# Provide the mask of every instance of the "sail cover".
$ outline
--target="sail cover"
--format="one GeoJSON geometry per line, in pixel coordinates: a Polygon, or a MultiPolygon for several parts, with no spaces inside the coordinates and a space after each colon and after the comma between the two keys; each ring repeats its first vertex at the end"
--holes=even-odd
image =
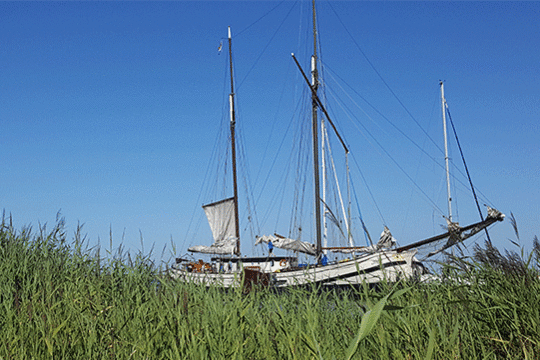
{"type": "Polygon", "coordinates": [[[268,243],[270,240],[274,246],[285,250],[302,252],[311,255],[316,255],[316,251],[315,246],[311,243],[301,241],[283,237],[278,235],[274,236],[270,235],[264,235],[262,236],[257,236],[257,240],[255,244],[256,245],[263,243],[268,243]]]}
{"type": "Polygon", "coordinates": [[[384,226],[384,229],[380,236],[379,241],[375,244],[369,246],[361,247],[342,248],[334,249],[329,250],[333,252],[346,253],[375,253],[384,249],[389,249],[395,247],[396,243],[396,239],[392,235],[388,227],[384,226]]]}
{"type": "Polygon", "coordinates": [[[396,244],[396,240],[395,240],[387,226],[384,226],[384,229],[380,236],[379,240],[376,244],[369,246],[362,250],[362,252],[370,253],[374,253],[379,251],[383,249],[389,249],[395,246],[396,244]]]}
{"type": "Polygon", "coordinates": [[[205,246],[199,245],[188,248],[188,251],[214,254],[234,254],[237,240],[236,235],[235,212],[235,207],[234,198],[230,198],[202,206],[206,214],[214,239],[214,244],[210,246],[205,246]]]}

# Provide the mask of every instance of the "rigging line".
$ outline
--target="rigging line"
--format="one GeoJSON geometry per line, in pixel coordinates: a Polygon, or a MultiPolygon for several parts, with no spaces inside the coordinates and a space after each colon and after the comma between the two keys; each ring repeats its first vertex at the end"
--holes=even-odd
{"type": "Polygon", "coordinates": [[[279,3],[273,8],[263,15],[258,19],[241,31],[236,34],[236,38],[237,37],[242,34],[257,23],[267,16],[276,9],[282,4],[288,0],[284,0],[279,3]]]}
{"type": "MultiPolygon", "coordinates": [[[[432,102],[432,106],[429,117],[427,118],[432,119],[434,116],[435,110],[438,105],[440,100],[438,96],[436,96],[433,103],[432,102]]],[[[414,177],[415,179],[419,178],[420,169],[422,164],[422,157],[420,153],[414,177]]],[[[408,220],[411,209],[410,207],[407,207],[404,214],[404,218],[408,220]]],[[[411,203],[414,196],[414,189],[411,188],[408,203],[411,203]]],[[[401,231],[404,232],[406,227],[410,226],[410,222],[404,221],[401,231]]],[[[435,122],[429,120],[428,127],[427,131],[429,132],[432,124],[435,122]]],[[[423,149],[426,145],[427,139],[424,139],[422,147],[423,149]]],[[[433,214],[432,217],[432,222],[434,223],[433,214]]]]}
{"type": "MultiPolygon", "coordinates": [[[[298,140],[293,143],[292,153],[296,159],[296,163],[289,162],[289,170],[292,167],[296,170],[294,178],[293,199],[292,205],[297,204],[291,207],[291,219],[293,219],[289,226],[291,231],[298,231],[299,235],[301,235],[301,223],[304,211],[306,187],[306,179],[304,174],[308,173],[308,169],[310,162],[310,152],[308,151],[309,137],[305,134],[310,134],[309,129],[309,121],[304,121],[305,118],[300,119],[296,124],[296,133],[294,138],[298,140]]],[[[308,114],[307,110],[308,102],[300,102],[304,110],[298,114],[308,114]]],[[[306,97],[308,92],[304,89],[302,98],[306,97]]]]}
{"type": "MultiPolygon", "coordinates": [[[[406,134],[376,108],[366,99],[360,94],[350,85],[342,78],[330,68],[328,69],[331,70],[328,72],[335,82],[353,103],[356,107],[362,111],[373,123],[380,127],[376,121],[372,117],[368,115],[366,111],[354,100],[335,78],[336,77],[346,85],[359,97],[387,122],[416,147],[433,161],[438,164],[437,160],[433,157],[424,149],[419,145],[410,137],[406,134]]],[[[441,148],[437,147],[442,153],[443,152],[441,148]]]]}
{"type": "MultiPolygon", "coordinates": [[[[253,204],[255,203],[255,197],[253,193],[253,189],[250,172],[246,155],[244,131],[245,122],[241,121],[237,123],[236,133],[237,141],[237,151],[238,165],[241,169],[240,173],[242,178],[245,196],[245,211],[242,215],[243,221],[247,221],[247,225],[244,231],[248,226],[253,236],[254,229],[259,232],[260,228],[256,208],[253,204]]],[[[241,114],[242,112],[241,103],[237,101],[237,112],[238,118],[242,118],[241,114]]],[[[227,162],[229,158],[227,155],[224,162],[227,162]]],[[[228,154],[228,147],[227,152],[228,154]]]]}
{"type": "MultiPolygon", "coordinates": [[[[331,88],[328,87],[326,82],[321,75],[319,78],[319,92],[322,93],[322,96],[318,96],[320,100],[322,97],[321,103],[324,107],[323,112],[324,113],[326,111],[326,113],[332,112],[333,113],[331,104],[329,104],[328,100],[327,89],[330,89],[331,94],[332,92],[331,88]],[[327,107],[329,111],[326,110],[327,107]]],[[[339,123],[334,123],[329,117],[328,119],[334,130],[334,132],[340,141],[344,149],[346,154],[350,152],[347,145],[348,143],[345,138],[345,135],[341,136],[341,134],[347,133],[341,128],[339,123]]],[[[324,72],[325,66],[321,61],[320,66],[320,73],[324,72]]]]}
{"type": "MultiPolygon", "coordinates": [[[[276,110],[272,120],[272,125],[267,138],[268,139],[265,143],[265,147],[263,153],[263,155],[260,161],[261,166],[260,166],[255,179],[255,185],[257,185],[262,175],[263,168],[262,164],[265,164],[269,149],[273,143],[271,140],[275,130],[280,111],[283,107],[282,104],[285,92],[287,80],[284,80],[280,96],[277,102],[276,110]]],[[[284,137],[280,144],[277,149],[277,153],[281,152],[282,145],[283,147],[284,137]]],[[[288,64],[287,74],[289,74],[292,66],[291,62],[287,62],[288,64]]],[[[270,174],[277,158],[276,156],[268,173],[270,174]]],[[[288,133],[291,124],[290,122],[284,134],[284,136],[288,133]]],[[[268,175],[267,177],[263,184],[263,190],[268,179],[268,175]]],[[[293,113],[294,114],[297,109],[295,109],[293,113]]]]}
{"type": "Polygon", "coordinates": [[[240,167],[242,167],[242,176],[244,188],[246,195],[245,199],[246,203],[247,220],[251,225],[250,227],[253,233],[253,228],[255,226],[257,230],[261,229],[259,227],[256,208],[250,204],[254,201],[253,188],[249,185],[252,183],[247,160],[246,155],[245,146],[245,142],[242,129],[240,126],[237,133],[238,139],[240,167]]]}
{"type": "MultiPolygon", "coordinates": [[[[351,111],[348,107],[338,100],[337,96],[334,96],[337,102],[350,119],[354,117],[358,122],[361,126],[371,138],[386,154],[394,163],[397,163],[375,138],[367,129],[360,121],[359,123],[358,118],[351,115],[351,111]]],[[[370,193],[373,202],[377,208],[381,217],[383,224],[387,225],[385,220],[378,206],[365,178],[363,174],[360,170],[360,167],[356,161],[356,159],[353,155],[353,157],[364,182],[370,193]]],[[[359,107],[369,119],[373,120],[363,109],[359,107]]],[[[405,175],[410,178],[405,171],[398,166],[405,175]]],[[[429,201],[433,203],[433,202],[426,194],[426,197],[429,201]]],[[[419,188],[419,186],[411,179],[414,185],[419,188]]],[[[358,126],[354,121],[353,123],[357,128],[358,126]]],[[[354,102],[353,98],[350,100],[354,102]]]]}
{"type": "MultiPolygon", "coordinates": [[[[416,147],[425,155],[430,159],[438,166],[444,169],[444,165],[439,163],[436,158],[430,155],[424,148],[419,145],[401,130],[394,124],[383,114],[370,103],[342,78],[336,73],[332,70],[330,68],[328,72],[334,81],[353,103],[356,107],[362,111],[372,122],[380,128],[380,127],[374,119],[368,115],[364,109],[344,90],[340,83],[336,81],[335,76],[343,82],[348,87],[358,96],[363,100],[378,114],[400,133],[416,147]]],[[[468,189],[467,185],[464,183],[453,174],[449,174],[455,182],[456,181],[466,189],[468,189]]],[[[454,168],[464,177],[467,176],[458,168],[454,168]]],[[[345,107],[351,114],[353,112],[347,107],[345,107]]],[[[337,100],[337,95],[333,97],[337,100]]],[[[341,105],[343,109],[344,105],[341,105]]]]}
{"type": "MultiPolygon", "coordinates": [[[[279,144],[278,149],[274,158],[271,165],[265,180],[264,181],[261,190],[261,192],[256,200],[255,204],[257,204],[262,196],[263,192],[264,188],[265,189],[269,179],[275,166],[284,143],[287,136],[294,121],[290,121],[287,128],[286,129],[283,133],[283,136],[280,143],[279,144]]],[[[300,100],[297,104],[297,108],[295,109],[295,113],[297,112],[298,108],[302,103],[300,100]]],[[[293,119],[295,115],[293,113],[293,119]]]]}
{"type": "Polygon", "coordinates": [[[327,156],[330,160],[330,163],[332,167],[332,171],[334,176],[335,184],[336,185],[340,203],[343,214],[347,232],[346,240],[349,240],[350,228],[349,220],[348,220],[346,212],[339,183],[336,169],[335,164],[333,158],[332,151],[328,135],[328,133],[325,128],[324,134],[320,134],[327,140],[327,152],[328,152],[327,156]]]}
{"type": "MultiPolygon", "coordinates": [[[[318,61],[322,66],[322,60],[324,56],[322,47],[321,38],[322,38],[320,30],[321,28],[319,25],[319,17],[315,17],[316,23],[316,36],[318,53],[314,55],[316,55],[318,61]]],[[[317,70],[319,74],[317,78],[319,85],[322,85],[322,82],[324,78],[324,69],[321,65],[317,70]]],[[[324,97],[324,87],[322,90],[324,97]]],[[[318,6],[317,2],[314,6],[318,6]]]]}
{"type": "MultiPolygon", "coordinates": [[[[287,128],[284,133],[270,168],[263,184],[262,188],[256,201],[257,205],[265,192],[263,191],[266,187],[278,160],[280,153],[287,136],[290,132],[291,126],[296,123],[291,120],[288,124],[287,128]]],[[[287,167],[284,172],[284,176],[279,176],[279,182],[273,194],[282,194],[279,201],[278,209],[278,216],[276,216],[276,227],[279,220],[279,216],[280,210],[284,201],[286,185],[290,176],[293,161],[287,162],[287,167]]],[[[263,217],[263,225],[267,220],[272,209],[278,201],[278,197],[273,196],[270,206],[266,207],[266,211],[263,217]]],[[[299,101],[291,118],[294,119],[296,115],[295,114],[299,112],[299,107],[305,103],[303,101],[299,101]]],[[[292,141],[293,146],[303,142],[303,136],[301,136],[299,141],[292,141]]],[[[303,130],[297,133],[303,134],[303,130]]],[[[298,156],[302,155],[299,151],[298,156]]],[[[295,153],[294,148],[292,153],[295,153]]]]}
{"type": "MultiPolygon", "coordinates": [[[[354,117],[360,125],[371,138],[379,147],[392,161],[413,184],[426,198],[434,207],[436,209],[442,214],[442,212],[432,199],[428,196],[412,178],[384,148],[376,139],[358,119],[354,117]]],[[[349,108],[340,102],[338,102],[342,108],[347,110],[346,112],[349,118],[351,118],[351,112],[349,108]]],[[[438,166],[443,166],[440,164],[427,153],[425,154],[432,159],[438,166]]],[[[358,104],[352,99],[350,100],[358,106],[358,104]]],[[[354,121],[353,123],[357,128],[358,126],[354,121]]],[[[373,121],[369,115],[365,115],[373,121]]],[[[459,183],[459,179],[456,179],[459,183]]]]}
{"type": "MultiPolygon", "coordinates": [[[[332,79],[347,96],[349,99],[370,121],[382,131],[386,132],[380,125],[380,124],[373,119],[350,95],[345,91],[339,82],[338,83],[331,73],[329,73],[332,79]]],[[[330,90],[330,94],[335,101],[339,105],[343,112],[347,114],[349,118],[354,117],[350,114],[353,114],[349,107],[344,104],[336,94],[334,91],[330,90]]],[[[325,89],[332,89],[327,86],[325,82],[325,89]]],[[[356,94],[361,98],[365,101],[360,94],[356,94]]],[[[325,96],[327,93],[325,90],[325,96]]],[[[382,114],[379,115],[383,116],[382,114]]]]}
{"type": "MultiPolygon", "coordinates": [[[[293,114],[285,131],[282,138],[270,167],[267,175],[263,182],[261,190],[259,196],[256,200],[255,204],[258,204],[263,194],[278,159],[280,153],[283,147],[286,137],[290,130],[293,123],[292,119],[293,120],[298,112],[300,107],[304,103],[300,100],[296,105],[293,114]]],[[[285,188],[290,173],[290,169],[286,171],[286,176],[281,179],[282,187],[285,188]]],[[[300,38],[302,33],[302,21],[299,24],[298,38],[297,43],[301,44],[303,43],[300,38]]],[[[263,160],[266,159],[266,156],[268,148],[268,144],[272,144],[268,140],[264,153],[263,160]]],[[[274,120],[270,134],[269,140],[271,138],[271,134],[273,134],[276,122],[274,120]]],[[[266,219],[271,209],[268,207],[264,218],[266,219]]],[[[260,171],[262,171],[262,167],[257,175],[256,182],[259,182],[260,171]]],[[[303,2],[300,2],[300,10],[302,13],[303,7],[303,2]]],[[[290,69],[292,65],[290,64],[286,73],[290,73],[290,69]]],[[[279,104],[276,110],[276,117],[280,108],[279,104]]],[[[283,89],[279,102],[281,102],[281,97],[283,97],[284,91],[283,89]]],[[[280,193],[284,194],[284,190],[280,193]]],[[[301,87],[302,91],[305,88],[301,87]]],[[[289,162],[289,169],[291,165],[289,162]]],[[[300,99],[303,99],[302,95],[300,99]]]]}
{"type": "MultiPolygon", "coordinates": [[[[221,166],[224,161],[222,151],[218,151],[218,149],[228,149],[227,145],[228,137],[225,133],[225,120],[226,113],[224,105],[225,103],[225,98],[222,107],[222,113],[220,121],[218,123],[218,131],[216,134],[216,138],[213,143],[212,151],[207,166],[207,170],[201,186],[201,191],[199,194],[199,198],[202,196],[206,196],[205,202],[210,199],[215,200],[215,197],[219,195],[218,192],[220,180],[224,180],[224,177],[217,175],[225,173],[221,166]]],[[[226,89],[227,81],[227,67],[225,67],[223,82],[224,89],[226,89]]]]}
{"type": "MultiPolygon", "coordinates": [[[[224,98],[222,105],[222,115],[219,128],[215,135],[215,138],[213,142],[212,155],[208,160],[205,174],[201,183],[196,202],[196,208],[200,205],[203,194],[209,195],[211,191],[210,189],[214,188],[214,193],[218,187],[217,175],[212,185],[209,180],[210,176],[210,173],[216,169],[216,163],[220,164],[219,157],[220,153],[217,149],[221,147],[225,131],[223,125],[224,123],[226,98],[224,98]]],[[[197,211],[193,211],[185,235],[186,240],[193,226],[195,226],[194,232],[196,233],[200,227],[201,219],[200,214],[199,217],[198,224],[194,225],[195,216],[200,213],[197,211]]],[[[225,62],[223,85],[224,93],[226,93],[227,84],[228,64],[229,63],[225,62]]],[[[212,198],[218,194],[213,193],[212,198]]],[[[218,173],[220,172],[219,165],[218,166],[218,173]]]]}
{"type": "MultiPolygon", "coordinates": [[[[300,217],[303,212],[305,193],[307,185],[307,179],[305,174],[308,174],[308,169],[311,162],[311,154],[309,150],[309,143],[310,137],[305,134],[309,134],[309,121],[298,121],[297,136],[299,140],[293,150],[296,154],[296,161],[295,174],[294,195],[295,199],[294,203],[300,203],[300,217]]],[[[296,207],[296,211],[298,211],[298,207],[296,207]]],[[[304,103],[305,106],[308,103],[304,103]]],[[[303,113],[307,115],[307,112],[303,113]]]]}
{"type": "MultiPolygon", "coordinates": [[[[244,122],[241,121],[237,123],[237,130],[236,134],[238,149],[237,157],[239,161],[239,166],[243,168],[241,172],[245,195],[245,213],[242,215],[245,222],[247,219],[247,225],[244,232],[248,226],[253,236],[254,228],[259,231],[259,227],[256,209],[251,205],[254,201],[253,190],[251,185],[251,178],[248,165],[246,158],[245,143],[243,132],[244,122]]],[[[241,119],[241,103],[237,101],[237,113],[241,119]]],[[[224,160],[228,161],[228,156],[224,160]]],[[[233,56],[232,55],[229,51],[229,56],[233,56]]],[[[229,150],[227,147],[227,154],[229,150]]],[[[234,82],[234,79],[230,80],[234,82]]],[[[230,141],[230,134],[229,139],[230,141]]]]}
{"type": "Polygon", "coordinates": [[[321,199],[321,202],[325,209],[325,216],[335,225],[342,237],[346,239],[347,236],[346,236],[344,231],[343,230],[340,225],[340,222],[332,211],[331,207],[321,199]]]}
{"type": "MultiPolygon", "coordinates": [[[[488,199],[486,195],[482,193],[479,189],[475,187],[474,189],[476,189],[473,191],[476,191],[482,196],[484,201],[491,204],[493,203],[488,199]]],[[[455,167],[455,165],[453,165],[455,169],[459,171],[461,175],[465,176],[467,175],[462,173],[459,168],[455,167]]],[[[448,104],[446,108],[446,109],[449,116],[451,122],[451,117],[449,111],[448,104]]],[[[465,186],[459,179],[454,179],[457,180],[461,185],[465,186]]],[[[457,138],[457,135],[455,131],[454,129],[454,133],[457,138]]],[[[453,123],[452,124],[453,126],[453,123]]],[[[468,174],[468,171],[467,172],[468,174]]]]}
{"type": "MultiPolygon", "coordinates": [[[[383,223],[383,225],[387,225],[387,223],[378,205],[365,177],[357,161],[355,156],[351,152],[352,156],[354,163],[355,163],[364,183],[372,200],[383,223]]],[[[353,188],[354,190],[354,186],[353,184],[353,188]]]]}
{"type": "Polygon", "coordinates": [[[258,62],[262,57],[264,53],[277,34],[296,5],[296,3],[294,3],[287,14],[271,37],[270,39],[265,46],[262,51],[256,59],[255,61],[242,80],[237,87],[237,91],[240,88],[258,62]]]}
{"type": "MultiPolygon", "coordinates": [[[[223,100],[221,108],[221,119],[219,123],[219,131],[212,150],[212,154],[208,166],[209,171],[215,172],[213,178],[214,180],[211,184],[208,180],[208,171],[203,183],[206,187],[203,192],[207,198],[206,201],[211,200],[209,199],[215,200],[226,197],[227,175],[227,163],[228,165],[230,147],[226,145],[230,142],[230,139],[228,113],[229,109],[228,104],[228,95],[223,100]],[[221,193],[219,192],[221,188],[221,193]]],[[[223,74],[223,93],[227,94],[228,77],[229,69],[228,64],[229,56],[227,56],[223,74]]]]}
{"type": "Polygon", "coordinates": [[[376,139],[363,124],[360,123],[361,126],[365,131],[378,146],[397,167],[418,190],[432,205],[436,209],[442,214],[443,213],[433,200],[429,197],[403,168],[388,152],[376,139]]]}
{"type": "Polygon", "coordinates": [[[374,71],[390,92],[395,98],[411,118],[422,131],[431,141],[437,149],[438,148],[442,153],[442,150],[437,143],[433,140],[416,119],[394,92],[390,87],[376,68],[356,41],[343,22],[329,1],[328,3],[330,7],[349,36],[360,52],[374,71]]]}
{"type": "MultiPolygon", "coordinates": [[[[296,173],[294,181],[293,204],[294,205],[291,209],[290,234],[295,233],[295,238],[299,239],[302,237],[303,229],[301,224],[306,203],[306,196],[305,196],[308,183],[306,176],[309,166],[311,163],[310,159],[311,153],[308,145],[311,138],[305,134],[310,134],[310,121],[299,121],[297,130],[298,131],[299,140],[293,151],[296,153],[296,173]]],[[[304,107],[308,105],[308,102],[303,102],[304,107]]],[[[307,217],[312,221],[313,217],[307,217]]],[[[307,110],[304,114],[308,114],[307,110]]],[[[290,162],[290,166],[294,163],[290,162]]],[[[307,227],[312,229],[312,226],[307,227]]]]}
{"type": "MultiPolygon", "coordinates": [[[[222,144],[224,135],[224,127],[220,126],[215,136],[214,144],[212,152],[213,155],[209,158],[206,169],[205,174],[201,183],[196,202],[196,210],[201,203],[203,194],[210,195],[210,191],[214,193],[211,196],[212,198],[218,195],[215,192],[218,187],[218,181],[216,176],[214,181],[210,183],[210,173],[216,170],[216,163],[218,164],[217,169],[218,167],[217,173],[221,173],[219,165],[221,162],[219,159],[220,152],[217,151],[218,147],[222,144]],[[211,191],[212,187],[215,191],[211,191]]],[[[193,211],[185,233],[184,244],[194,226],[193,233],[195,234],[199,231],[202,221],[202,214],[198,211],[193,211]],[[196,215],[198,215],[198,219],[196,224],[194,223],[196,215]]],[[[221,124],[223,124],[223,115],[222,117],[221,124]]]]}
{"type": "MultiPolygon", "coordinates": [[[[448,106],[446,103],[445,109],[448,115],[455,137],[457,145],[460,151],[461,156],[464,166],[471,188],[477,207],[478,210],[480,215],[481,221],[484,221],[484,218],[476,195],[475,188],[473,185],[471,177],[467,167],[462,149],[455,129],[454,124],[451,117],[448,106]]],[[[484,228],[489,243],[491,243],[491,241],[487,228],[484,228]]]]}
{"type": "Polygon", "coordinates": [[[352,188],[355,199],[355,200],[359,214],[359,218],[361,222],[363,228],[367,246],[373,245],[370,234],[364,221],[362,215],[356,191],[354,184],[355,183],[351,183],[352,188]]]}
{"type": "MultiPolygon", "coordinates": [[[[361,170],[361,169],[353,155],[353,159],[355,162],[363,180],[370,195],[372,201],[375,206],[382,221],[385,226],[386,224],[386,220],[385,220],[372,192],[361,170]]],[[[349,108],[345,106],[342,102],[338,101],[337,97],[334,96],[337,102],[345,113],[346,113],[349,118],[351,118],[351,112],[349,108]]],[[[367,117],[371,119],[368,114],[364,112],[364,113],[367,117]]],[[[353,122],[353,124],[357,127],[359,126],[353,122]]],[[[334,93],[330,92],[332,96],[332,94],[334,93]]],[[[362,111],[364,110],[360,108],[362,111]]]]}

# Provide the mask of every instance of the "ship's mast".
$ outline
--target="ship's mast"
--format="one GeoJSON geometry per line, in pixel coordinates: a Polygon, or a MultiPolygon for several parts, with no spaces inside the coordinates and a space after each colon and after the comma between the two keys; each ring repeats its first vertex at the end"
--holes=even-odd
{"type": "Polygon", "coordinates": [[[318,109],[317,96],[318,82],[317,59],[317,36],[316,21],[315,0],[312,0],[313,26],[314,49],[311,61],[312,111],[312,130],[313,152],[314,191],[314,196],[316,235],[316,251],[320,263],[321,259],[322,250],[321,235],[321,219],[320,196],[319,154],[318,137],[318,109]]]}
{"type": "Polygon", "coordinates": [[[315,0],[312,0],[313,18],[313,28],[314,50],[311,60],[311,82],[308,78],[299,63],[294,54],[291,55],[304,79],[309,86],[312,93],[312,136],[313,158],[314,192],[314,211],[316,230],[316,251],[319,264],[322,260],[323,251],[322,242],[321,208],[319,160],[318,127],[318,107],[322,111],[335,132],[346,153],[350,152],[349,151],[343,139],[340,135],[320,99],[317,93],[319,83],[317,65],[317,34],[316,21],[315,0]]]}
{"type": "Polygon", "coordinates": [[[452,223],[452,211],[451,200],[452,202],[450,184],[449,166],[448,147],[447,136],[446,113],[446,101],[444,97],[444,85],[443,81],[440,81],[441,97],[442,110],[443,126],[444,137],[445,155],[446,178],[447,184],[448,209],[448,221],[452,223]]]}
{"type": "Polygon", "coordinates": [[[231,30],[229,26],[228,29],[229,60],[230,72],[231,92],[229,96],[230,110],[230,122],[231,142],[232,164],[234,195],[235,224],[237,241],[235,251],[236,256],[240,256],[240,228],[239,224],[238,201],[237,171],[236,158],[235,129],[236,120],[235,120],[234,91],[233,71],[232,54],[232,47],[231,30]]]}

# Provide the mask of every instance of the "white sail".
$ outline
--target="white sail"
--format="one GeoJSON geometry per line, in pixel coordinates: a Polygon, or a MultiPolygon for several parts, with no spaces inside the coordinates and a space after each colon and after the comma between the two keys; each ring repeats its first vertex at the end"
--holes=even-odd
{"type": "Polygon", "coordinates": [[[316,255],[316,249],[314,244],[310,243],[283,237],[281,236],[264,235],[257,238],[255,245],[263,243],[267,243],[272,242],[273,246],[286,250],[302,252],[311,255],[316,255]]]}
{"type": "Polygon", "coordinates": [[[236,236],[235,213],[235,207],[234,198],[229,198],[203,206],[206,215],[214,238],[214,244],[210,246],[205,246],[199,245],[188,248],[188,251],[214,254],[234,254],[237,240],[236,236]]]}

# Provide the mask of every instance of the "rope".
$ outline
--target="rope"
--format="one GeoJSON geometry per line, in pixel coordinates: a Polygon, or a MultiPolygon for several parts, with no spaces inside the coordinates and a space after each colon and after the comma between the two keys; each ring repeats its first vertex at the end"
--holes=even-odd
{"type": "MultiPolygon", "coordinates": [[[[458,148],[459,149],[464,166],[474,198],[480,215],[481,221],[484,221],[484,218],[476,195],[475,188],[473,185],[464,156],[457,134],[455,127],[450,114],[449,109],[447,103],[445,107],[446,112],[448,115],[455,137],[458,148]]],[[[484,228],[489,243],[491,243],[491,241],[487,228],[488,227],[484,228]]]]}
{"type": "MultiPolygon", "coordinates": [[[[340,187],[336,169],[329,140],[327,130],[326,132],[326,128],[322,136],[326,139],[327,145],[327,158],[330,160],[332,172],[334,176],[335,181],[335,185],[337,189],[338,196],[346,227],[347,233],[347,240],[351,242],[350,235],[350,226],[344,204],[340,187]]],[[[352,246],[352,244],[349,245],[352,246]]]]}
{"type": "MultiPolygon", "coordinates": [[[[442,214],[444,213],[440,209],[435,203],[420,187],[402,167],[380,143],[363,124],[359,121],[353,123],[356,127],[360,126],[365,132],[380,149],[409,180],[418,190],[432,205],[432,206],[442,214]]],[[[434,161],[438,166],[443,166],[440,164],[422,149],[421,149],[424,153],[434,161]]]]}
{"type": "MultiPolygon", "coordinates": [[[[444,169],[444,165],[440,163],[421,146],[401,130],[384,115],[357,92],[354,88],[338,75],[329,68],[330,71],[328,72],[340,89],[343,91],[356,107],[360,109],[366,116],[369,119],[377,125],[375,121],[366,112],[347,92],[336,79],[334,76],[342,82],[354,93],[363,100],[388,123],[393,127],[436,165],[442,169],[444,169]]],[[[451,173],[452,180],[456,182],[464,188],[466,189],[470,188],[466,184],[454,175],[451,173]]],[[[356,116],[351,116],[352,112],[349,108],[338,102],[339,105],[348,113],[350,118],[358,119],[356,116]]],[[[465,178],[467,176],[458,168],[454,169],[465,178]]],[[[484,198],[488,198],[485,195],[478,191],[484,198]]],[[[373,138],[373,136],[368,132],[369,136],[373,138]]],[[[334,98],[338,99],[335,95],[334,98]]],[[[353,124],[357,127],[356,123],[353,124]]],[[[365,130],[366,128],[362,125],[365,130]]]]}
{"type": "Polygon", "coordinates": [[[249,25],[244,29],[236,34],[237,37],[242,34],[254,25],[270,14],[272,12],[284,3],[287,0],[284,0],[282,1],[269,11],[251,24],[249,25]]]}
{"type": "Polygon", "coordinates": [[[354,184],[351,183],[355,200],[359,214],[359,218],[361,222],[363,228],[367,246],[369,246],[373,245],[370,234],[369,233],[364,221],[362,215],[360,208],[358,199],[354,185],[354,184]]]}
{"type": "MultiPolygon", "coordinates": [[[[429,158],[435,163],[444,169],[444,166],[437,162],[437,160],[432,156],[422,147],[418,144],[409,136],[405,132],[399,128],[383,114],[376,108],[356,90],[341,77],[331,69],[330,69],[329,73],[339,87],[347,96],[357,108],[358,108],[374,123],[378,125],[374,120],[349,94],[341,85],[340,83],[335,80],[334,75],[361,99],[369,106],[388,123],[416,147],[425,155],[429,158]]],[[[440,147],[436,147],[443,153],[444,153],[440,147]]],[[[347,111],[351,112],[350,110],[347,111]]]]}
{"type": "Polygon", "coordinates": [[[294,3],[285,17],[267,43],[253,64],[237,87],[237,91],[240,88],[255,66],[262,57],[264,53],[279,31],[292,11],[296,3],[294,3]]]}
{"type": "MultiPolygon", "coordinates": [[[[383,225],[387,225],[387,224],[381,211],[370,188],[368,184],[354,155],[354,153],[352,157],[352,158],[359,172],[371,198],[375,207],[376,207],[378,214],[380,217],[383,223],[383,225]]],[[[353,192],[354,190],[354,184],[353,186],[353,192]]]]}
{"type": "MultiPolygon", "coordinates": [[[[191,245],[194,237],[189,234],[196,234],[199,230],[203,222],[204,216],[199,207],[202,202],[202,197],[205,196],[206,200],[219,198],[225,196],[219,196],[219,188],[225,194],[226,183],[225,176],[220,177],[216,174],[226,173],[226,169],[229,147],[223,145],[229,140],[226,131],[228,128],[228,119],[225,118],[228,111],[227,101],[228,97],[225,97],[222,104],[222,114],[218,130],[216,133],[211,154],[207,164],[205,174],[201,183],[196,202],[196,207],[192,213],[184,236],[184,240],[181,248],[184,249],[186,244],[191,245]],[[217,149],[227,148],[225,154],[217,149]],[[223,183],[220,185],[220,178],[223,183]]],[[[226,93],[228,74],[227,61],[223,74],[223,93],[226,93]]]]}
{"type": "Polygon", "coordinates": [[[345,30],[351,39],[370,66],[386,87],[411,118],[422,131],[431,141],[437,149],[438,148],[442,153],[442,149],[439,146],[429,135],[419,123],[416,119],[394,92],[390,87],[376,68],[361,48],[347,28],[331,4],[331,2],[327,2],[330,6],[330,7],[345,30]]]}

